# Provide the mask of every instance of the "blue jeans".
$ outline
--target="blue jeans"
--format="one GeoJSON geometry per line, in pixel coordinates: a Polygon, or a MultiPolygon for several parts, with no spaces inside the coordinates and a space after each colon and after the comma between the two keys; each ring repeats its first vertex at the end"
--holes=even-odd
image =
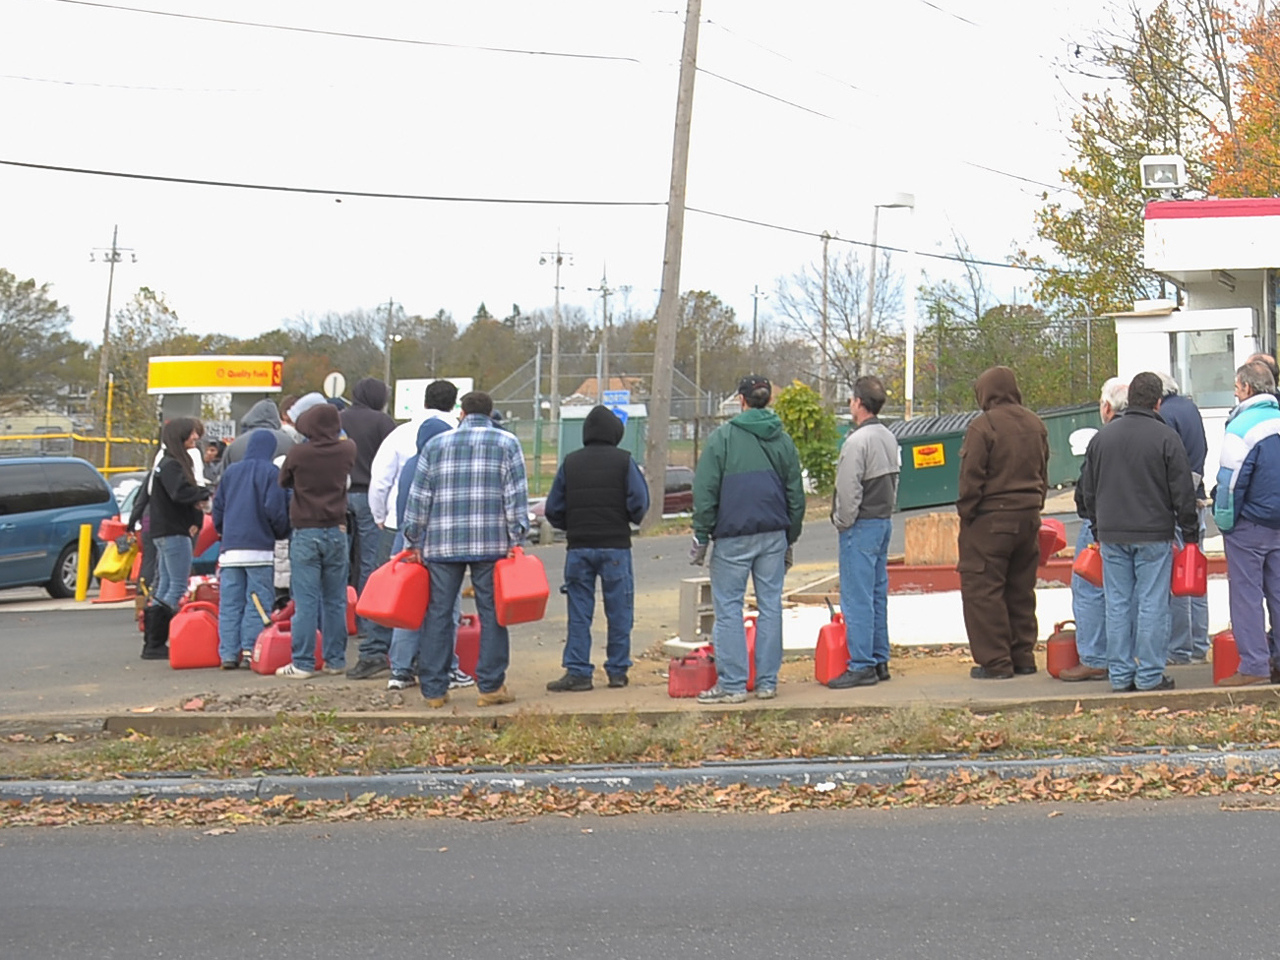
{"type": "MultiPolygon", "coordinates": [[[[358,592],[363,592],[368,576],[379,566],[389,559],[393,532],[378,527],[372,516],[367,492],[349,492],[347,496],[348,505],[356,520],[360,566],[357,585],[358,592]]],[[[393,629],[358,617],[358,628],[363,637],[359,647],[359,659],[378,659],[387,656],[393,629]]]]}
{"type": "Polygon", "coordinates": [[[152,540],[157,556],[157,581],[152,597],[172,610],[176,610],[189,585],[193,555],[193,541],[188,535],[158,537],[152,540]]]}
{"type": "MultiPolygon", "coordinates": [[[[426,616],[418,629],[395,628],[392,630],[388,656],[392,674],[409,675],[414,674],[413,661],[417,656],[426,624],[426,616]]],[[[396,531],[388,558],[402,551],[405,542],[402,532],[396,531]]],[[[460,588],[454,604],[453,617],[456,647],[456,632],[461,616],[461,593],[460,588]]],[[[452,669],[455,673],[460,669],[457,655],[455,651],[452,662],[452,669]]]]}
{"type": "Polygon", "coordinates": [[[1273,659],[1264,617],[1264,605],[1270,616],[1273,630],[1280,621],[1280,530],[1271,529],[1246,520],[1240,520],[1223,538],[1229,573],[1229,591],[1231,624],[1240,658],[1239,673],[1255,676],[1269,676],[1273,659]]]}
{"type": "Polygon", "coordinates": [[[292,626],[292,661],[297,668],[311,672],[315,670],[315,635],[318,625],[323,635],[322,648],[327,668],[339,669],[345,667],[347,638],[346,627],[346,590],[349,570],[347,537],[339,527],[295,528],[291,535],[290,549],[291,571],[291,592],[296,605],[292,626]]]}
{"type": "Polygon", "coordinates": [[[482,693],[494,692],[503,686],[509,661],[509,630],[497,623],[494,593],[494,561],[454,562],[426,561],[431,580],[431,594],[418,649],[420,688],[425,698],[432,699],[444,696],[448,690],[456,633],[455,609],[465,573],[469,566],[481,630],[479,656],[476,672],[477,685],[482,693]]]}
{"type": "Polygon", "coordinates": [[[1109,679],[1114,690],[1122,690],[1133,684],[1139,689],[1150,689],[1161,682],[1167,654],[1169,631],[1169,610],[1168,597],[1171,581],[1172,541],[1132,543],[1101,543],[1104,571],[1109,679]]]}
{"type": "Polygon", "coordinates": [[[266,627],[252,597],[257,597],[264,611],[269,615],[274,601],[273,566],[268,563],[248,566],[224,566],[219,569],[219,656],[222,661],[236,661],[242,652],[252,652],[257,636],[266,627]]]}
{"type": "Polygon", "coordinates": [[[591,661],[591,628],[595,605],[595,580],[600,579],[607,625],[607,636],[605,669],[608,675],[625,675],[632,664],[630,657],[630,640],[634,614],[634,582],[631,550],[627,548],[575,548],[566,550],[564,581],[568,613],[567,639],[561,662],[567,672],[579,676],[590,677],[595,669],[591,661]]]}
{"type": "MultiPolygon", "coordinates": [[[[1167,659],[1173,663],[1187,663],[1195,659],[1203,660],[1207,657],[1210,645],[1208,634],[1208,596],[1175,596],[1170,592],[1170,639],[1167,659]]],[[[1198,508],[1200,543],[1203,543],[1206,530],[1206,509],[1198,508]]],[[[1175,534],[1175,544],[1180,549],[1184,544],[1179,528],[1175,534]]]]}
{"type": "Polygon", "coordinates": [[[841,610],[844,616],[849,670],[864,670],[889,661],[889,644],[887,626],[887,558],[892,526],[891,519],[864,519],[839,532],[839,579],[841,610]]]}
{"type": "MultiPolygon", "coordinates": [[[[1106,629],[1107,625],[1106,604],[1104,588],[1095,586],[1073,572],[1071,584],[1073,617],[1076,624],[1076,642],[1080,663],[1096,669],[1106,669],[1108,665],[1106,629]]],[[[1093,540],[1090,522],[1082,518],[1075,553],[1077,557],[1093,540]]]]}
{"type": "Polygon", "coordinates": [[[719,538],[714,541],[709,568],[714,614],[713,640],[718,684],[727,692],[745,692],[749,671],[747,659],[743,604],[748,576],[752,576],[759,613],[757,621],[755,657],[757,689],[775,689],[782,656],[781,598],[785,574],[786,531],[774,531],[744,536],[719,538]]]}

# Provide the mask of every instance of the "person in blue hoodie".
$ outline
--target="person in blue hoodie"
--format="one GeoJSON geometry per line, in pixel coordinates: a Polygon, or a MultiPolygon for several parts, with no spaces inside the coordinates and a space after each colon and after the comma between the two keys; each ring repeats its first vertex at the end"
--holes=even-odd
{"type": "MultiPolygon", "coordinates": [[[[412,665],[418,654],[421,629],[411,630],[396,628],[392,633],[389,655],[391,675],[387,685],[389,690],[404,690],[416,684],[418,680],[412,665]]],[[[397,484],[396,518],[399,522],[404,517],[419,457],[430,439],[453,428],[451,421],[432,417],[422,422],[417,433],[417,453],[406,461],[397,484]]],[[[455,632],[455,650],[450,677],[449,689],[456,689],[473,685],[475,681],[473,677],[461,670],[456,652],[456,636],[455,632]]],[[[460,620],[460,596],[455,602],[453,616],[455,631],[460,620]]],[[[403,550],[403,535],[397,532],[392,555],[403,550]]]]}
{"type": "Polygon", "coordinates": [[[236,669],[243,663],[247,666],[256,639],[264,625],[261,612],[270,610],[274,596],[273,567],[275,541],[288,538],[290,529],[288,492],[279,485],[279,469],[273,464],[277,440],[270,429],[251,432],[243,460],[230,465],[221,479],[212,506],[212,519],[221,539],[220,561],[219,652],[222,669],[236,669]]]}

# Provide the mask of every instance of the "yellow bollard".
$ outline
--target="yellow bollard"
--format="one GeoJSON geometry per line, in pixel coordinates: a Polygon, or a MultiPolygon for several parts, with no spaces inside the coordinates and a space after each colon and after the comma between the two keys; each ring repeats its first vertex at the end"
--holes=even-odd
{"type": "Polygon", "coordinates": [[[81,524],[79,534],[77,576],[75,597],[75,601],[84,601],[87,595],[90,573],[90,567],[92,556],[92,526],[88,524],[81,524]]]}

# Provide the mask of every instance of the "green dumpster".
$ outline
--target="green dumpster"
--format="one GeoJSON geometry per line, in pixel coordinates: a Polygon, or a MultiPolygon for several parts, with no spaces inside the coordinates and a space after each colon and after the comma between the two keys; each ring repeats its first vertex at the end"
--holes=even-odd
{"type": "MultiPolygon", "coordinates": [[[[957,498],[960,451],[966,429],[979,412],[972,412],[885,422],[898,440],[901,454],[901,466],[897,508],[901,510],[953,504],[957,498]]],[[[1046,426],[1050,451],[1049,464],[1049,485],[1055,487],[1072,484],[1078,479],[1083,457],[1072,454],[1071,437],[1077,430],[1102,427],[1096,403],[1050,409],[1039,413],[1046,426]]]]}

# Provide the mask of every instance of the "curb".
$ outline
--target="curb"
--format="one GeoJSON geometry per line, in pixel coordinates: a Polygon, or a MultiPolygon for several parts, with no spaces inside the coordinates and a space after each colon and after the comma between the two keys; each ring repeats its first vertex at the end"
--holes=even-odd
{"type": "Polygon", "coordinates": [[[649,792],[659,786],[671,789],[687,786],[739,784],[758,787],[806,785],[830,790],[841,784],[893,785],[911,778],[933,780],[964,772],[976,777],[996,776],[1002,779],[1025,779],[1045,773],[1055,778],[1115,774],[1154,764],[1212,774],[1268,772],[1280,768],[1280,750],[1149,753],[1122,756],[981,761],[932,758],[901,758],[885,760],[850,758],[802,763],[787,760],[703,765],[693,768],[587,766],[533,771],[422,772],[366,776],[307,777],[297,776],[266,776],[221,780],[177,777],[100,781],[0,781],[0,801],[61,800],[96,804],[121,803],[136,799],[219,798],[260,799],[289,795],[299,800],[346,800],[364,793],[392,797],[456,795],[467,789],[489,793],[555,788],[593,792],[649,792]]]}
{"type": "MultiPolygon", "coordinates": [[[[636,708],[586,712],[558,712],[516,703],[517,708],[504,712],[490,708],[467,707],[445,714],[415,710],[343,712],[333,715],[343,724],[383,726],[484,723],[500,725],[528,716],[572,719],[578,723],[595,725],[630,717],[645,723],[657,723],[669,717],[689,715],[708,719],[728,715],[813,720],[876,715],[907,710],[963,710],[975,714],[1003,714],[1032,711],[1051,716],[1073,713],[1078,705],[1083,710],[1124,708],[1134,710],[1197,710],[1280,703],[1280,686],[1268,685],[1228,689],[1208,687],[1164,692],[1114,694],[1090,691],[1102,685],[1079,684],[1060,695],[1014,700],[978,699],[913,699],[890,703],[870,703],[853,700],[845,704],[787,705],[787,701],[772,700],[766,708],[751,700],[745,705],[702,707],[689,700],[674,702],[662,697],[665,708],[636,708]]],[[[23,733],[34,736],[102,733],[125,734],[132,730],[150,736],[175,736],[272,726],[281,722],[282,713],[219,713],[174,711],[165,713],[92,715],[0,715],[0,735],[23,733]]]]}

